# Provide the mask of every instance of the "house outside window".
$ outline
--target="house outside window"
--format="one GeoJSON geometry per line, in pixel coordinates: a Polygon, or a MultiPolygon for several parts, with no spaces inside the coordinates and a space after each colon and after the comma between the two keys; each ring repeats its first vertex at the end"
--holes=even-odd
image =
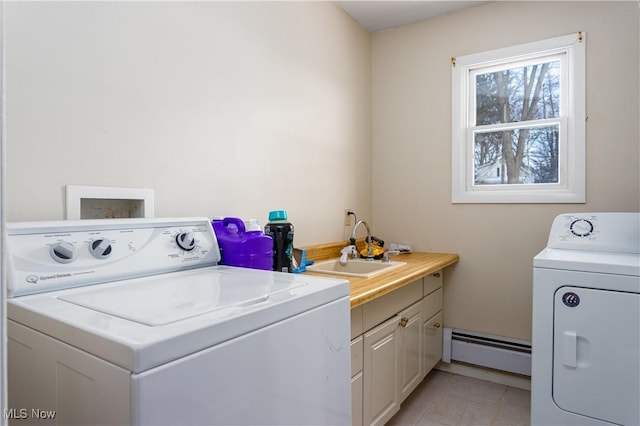
{"type": "Polygon", "coordinates": [[[560,37],[456,58],[452,58],[452,203],[585,203],[585,33],[577,33],[560,37]]]}

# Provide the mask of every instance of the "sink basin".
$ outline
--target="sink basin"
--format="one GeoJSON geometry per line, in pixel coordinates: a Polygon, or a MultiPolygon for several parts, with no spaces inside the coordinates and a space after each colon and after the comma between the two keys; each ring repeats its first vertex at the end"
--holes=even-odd
{"type": "Polygon", "coordinates": [[[360,277],[365,278],[397,268],[406,264],[405,262],[397,262],[393,261],[386,263],[379,261],[353,260],[349,259],[345,265],[340,264],[339,259],[332,259],[313,264],[306,267],[307,271],[314,272],[338,275],[360,277]]]}

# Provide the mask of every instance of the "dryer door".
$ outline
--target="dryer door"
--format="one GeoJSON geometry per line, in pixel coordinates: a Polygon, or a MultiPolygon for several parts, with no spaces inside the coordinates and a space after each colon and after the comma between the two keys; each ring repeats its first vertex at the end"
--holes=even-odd
{"type": "Polygon", "coordinates": [[[640,295],[636,293],[565,286],[557,289],[554,299],[553,397],[558,406],[567,411],[622,425],[640,425],[640,410],[637,405],[640,398],[640,336],[638,331],[640,323],[640,295]]]}

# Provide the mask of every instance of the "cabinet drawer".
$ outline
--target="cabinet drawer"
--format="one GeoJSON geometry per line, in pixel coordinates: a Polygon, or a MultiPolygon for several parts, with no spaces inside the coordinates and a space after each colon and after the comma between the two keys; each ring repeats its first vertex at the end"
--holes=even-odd
{"type": "Polygon", "coordinates": [[[424,307],[424,318],[430,318],[442,309],[443,291],[441,287],[423,299],[424,307]]]}
{"type": "Polygon", "coordinates": [[[353,377],[363,370],[363,336],[359,336],[359,337],[351,341],[351,377],[353,377]]]}
{"type": "Polygon", "coordinates": [[[363,306],[358,306],[358,307],[351,309],[351,334],[350,338],[353,339],[360,335],[364,333],[363,324],[363,306]]]}
{"type": "Polygon", "coordinates": [[[426,296],[438,289],[442,287],[443,281],[443,271],[441,270],[434,273],[423,278],[423,295],[426,296]]]}
{"type": "Polygon", "coordinates": [[[369,330],[395,315],[402,310],[421,299],[423,295],[423,289],[422,278],[415,281],[363,305],[363,330],[369,330]]]}

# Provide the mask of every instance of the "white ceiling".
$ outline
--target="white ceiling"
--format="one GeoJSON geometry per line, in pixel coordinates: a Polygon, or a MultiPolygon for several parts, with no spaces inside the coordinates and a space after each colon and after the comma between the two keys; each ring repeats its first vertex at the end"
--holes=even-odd
{"type": "Polygon", "coordinates": [[[428,19],[466,8],[477,6],[489,1],[460,1],[456,0],[440,1],[381,1],[351,0],[349,1],[336,1],[336,4],[370,32],[377,32],[428,19]]]}

